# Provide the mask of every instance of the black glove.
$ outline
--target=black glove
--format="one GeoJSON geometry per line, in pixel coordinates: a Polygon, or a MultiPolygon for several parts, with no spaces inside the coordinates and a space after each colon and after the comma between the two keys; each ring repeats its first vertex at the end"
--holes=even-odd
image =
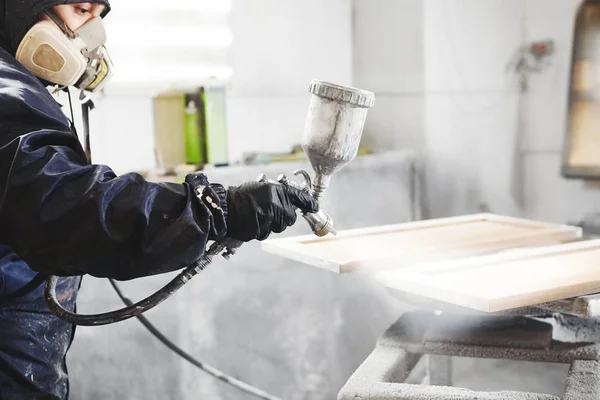
{"type": "Polygon", "coordinates": [[[283,232],[286,228],[295,224],[297,216],[294,206],[305,212],[318,212],[318,202],[306,192],[286,185],[274,183],[251,181],[238,186],[229,187],[227,191],[227,207],[228,211],[227,222],[227,236],[245,242],[253,240],[265,241],[272,232],[277,233],[283,232]]]}

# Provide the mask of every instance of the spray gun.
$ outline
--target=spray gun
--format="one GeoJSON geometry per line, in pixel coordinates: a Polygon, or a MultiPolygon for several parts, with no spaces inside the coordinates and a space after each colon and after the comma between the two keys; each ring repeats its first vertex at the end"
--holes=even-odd
{"type": "MultiPolygon", "coordinates": [[[[332,175],[354,159],[357,155],[368,110],[374,105],[375,95],[371,92],[320,81],[312,80],[309,89],[312,95],[301,145],[315,173],[314,182],[308,172],[304,170],[296,170],[293,175],[301,175],[304,179],[303,184],[298,184],[284,175],[280,175],[276,181],[281,184],[288,185],[308,192],[318,201],[322,200],[331,180],[332,175]]],[[[330,233],[336,235],[333,225],[333,219],[320,209],[317,213],[302,213],[315,235],[324,236],[330,233]]],[[[262,181],[269,181],[264,174],[258,178],[262,181]]]]}
{"type": "MultiPolygon", "coordinates": [[[[267,181],[295,187],[308,192],[318,201],[322,200],[333,175],[356,157],[368,111],[374,104],[376,96],[371,92],[321,81],[313,80],[310,85],[309,90],[312,95],[301,144],[315,173],[314,180],[306,170],[295,170],[294,175],[301,175],[304,179],[304,183],[298,183],[281,174],[276,181],[271,181],[263,174],[258,177],[258,181],[267,181]]],[[[164,287],[147,298],[120,310],[102,314],[86,315],[72,313],[61,306],[56,297],[56,285],[59,277],[50,276],[46,282],[45,295],[50,311],[63,320],[76,325],[95,326],[111,324],[138,316],[163,302],[209,265],[215,256],[220,255],[228,260],[243,243],[230,238],[214,241],[198,261],[186,268],[164,287]]],[[[303,213],[303,217],[308,223],[314,234],[318,236],[325,236],[330,233],[336,234],[331,217],[321,209],[315,213],[303,213]]]]}

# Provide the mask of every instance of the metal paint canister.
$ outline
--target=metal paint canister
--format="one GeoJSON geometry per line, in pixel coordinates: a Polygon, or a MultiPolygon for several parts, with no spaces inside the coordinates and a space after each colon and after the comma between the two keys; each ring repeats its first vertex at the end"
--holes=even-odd
{"type": "Polygon", "coordinates": [[[331,175],[353,160],[357,155],[368,111],[375,104],[375,96],[372,92],[322,81],[313,80],[308,88],[312,94],[301,144],[316,174],[313,184],[316,198],[320,198],[328,186],[331,175]]]}

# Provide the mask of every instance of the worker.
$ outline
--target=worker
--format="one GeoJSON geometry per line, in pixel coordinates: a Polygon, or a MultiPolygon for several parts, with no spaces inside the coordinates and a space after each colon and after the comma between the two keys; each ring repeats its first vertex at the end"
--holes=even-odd
{"type": "Polygon", "coordinates": [[[199,173],[189,174],[182,183],[150,183],[134,172],[118,176],[107,166],[90,163],[68,116],[53,96],[52,89],[92,90],[105,81],[107,69],[113,68],[103,44],[103,21],[111,9],[108,0],[77,2],[70,0],[0,0],[0,399],[67,399],[70,393],[65,358],[76,328],[49,313],[44,297],[44,280],[48,274],[60,276],[56,294],[64,307],[74,312],[82,275],[128,280],[179,270],[200,259],[209,242],[227,236],[244,242],[265,240],[272,233],[280,233],[296,222],[296,209],[315,213],[319,206],[308,193],[284,185],[259,182],[245,182],[238,186],[226,187],[199,173]],[[83,72],[77,63],[82,58],[87,64],[83,72]],[[73,39],[74,33],[84,40],[86,46],[73,39]]]}

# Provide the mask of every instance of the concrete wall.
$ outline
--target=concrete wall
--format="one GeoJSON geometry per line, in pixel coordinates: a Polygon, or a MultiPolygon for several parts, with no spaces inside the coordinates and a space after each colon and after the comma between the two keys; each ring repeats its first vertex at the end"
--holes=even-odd
{"type": "Polygon", "coordinates": [[[426,164],[428,204],[431,217],[477,212],[482,203],[487,203],[494,212],[516,214],[518,210],[510,196],[518,134],[519,96],[515,75],[507,71],[507,65],[518,49],[521,42],[521,0],[459,1],[427,0],[423,2],[425,10],[424,28],[425,88],[425,139],[424,160],[426,164]]]}
{"type": "Polygon", "coordinates": [[[560,177],[561,156],[566,124],[566,107],[572,40],[573,20],[581,0],[566,0],[547,2],[540,0],[529,0],[524,3],[529,37],[534,38],[552,37],[556,41],[557,51],[550,68],[542,74],[534,76],[530,79],[531,90],[522,97],[524,144],[524,196],[527,214],[533,217],[557,222],[576,221],[585,213],[600,211],[600,193],[597,186],[574,180],[566,180],[560,177]]]}
{"type": "Polygon", "coordinates": [[[578,181],[564,179],[560,175],[561,154],[565,132],[566,106],[574,17],[581,0],[470,0],[454,1],[432,0],[354,0],[354,84],[377,92],[378,104],[370,114],[365,131],[365,140],[376,149],[411,148],[420,152],[426,175],[426,216],[433,217],[470,213],[488,209],[494,212],[560,222],[575,222],[588,212],[598,211],[600,194],[595,186],[578,181]],[[522,93],[519,87],[519,76],[508,67],[521,45],[543,39],[554,39],[556,50],[548,67],[540,73],[527,75],[528,89],[522,93]]]}
{"type": "Polygon", "coordinates": [[[299,141],[303,131],[309,103],[308,85],[312,79],[327,80],[342,84],[352,84],[351,40],[351,0],[309,0],[305,1],[285,0],[264,0],[256,1],[234,0],[231,19],[231,25],[234,37],[231,52],[231,64],[234,71],[228,94],[228,130],[231,160],[239,160],[243,152],[289,152],[299,141]]]}
{"type": "Polygon", "coordinates": [[[370,110],[363,135],[364,141],[378,152],[390,149],[420,149],[423,145],[425,100],[424,95],[425,74],[424,43],[424,8],[421,0],[354,0],[353,25],[353,73],[355,86],[376,92],[376,106],[370,110]]]}
{"type": "Polygon", "coordinates": [[[478,1],[354,0],[354,85],[377,92],[377,104],[370,114],[365,131],[365,141],[377,150],[407,148],[419,151],[426,175],[427,216],[432,217],[478,212],[483,204],[500,213],[520,214],[520,209],[513,196],[518,131],[520,99],[516,75],[507,72],[507,65],[521,44],[522,0],[476,2],[478,1]]]}
{"type": "Polygon", "coordinates": [[[567,180],[559,176],[567,111],[567,96],[574,17],[581,0],[516,0],[443,2],[436,0],[427,0],[425,31],[430,34],[426,42],[426,64],[428,88],[427,123],[428,159],[432,173],[428,187],[433,215],[475,211],[479,203],[484,203],[496,212],[519,215],[555,222],[575,222],[588,212],[598,211],[599,192],[596,187],[576,180],[567,180]],[[528,75],[528,89],[521,93],[516,90],[516,75],[507,73],[505,67],[520,44],[549,38],[555,41],[556,51],[549,66],[541,73],[528,75]],[[446,194],[450,196],[452,205],[448,207],[446,194]],[[436,89],[447,92],[438,95],[436,89]],[[444,197],[444,202],[435,202],[444,197]],[[441,155],[445,161],[437,160],[441,155]]]}

